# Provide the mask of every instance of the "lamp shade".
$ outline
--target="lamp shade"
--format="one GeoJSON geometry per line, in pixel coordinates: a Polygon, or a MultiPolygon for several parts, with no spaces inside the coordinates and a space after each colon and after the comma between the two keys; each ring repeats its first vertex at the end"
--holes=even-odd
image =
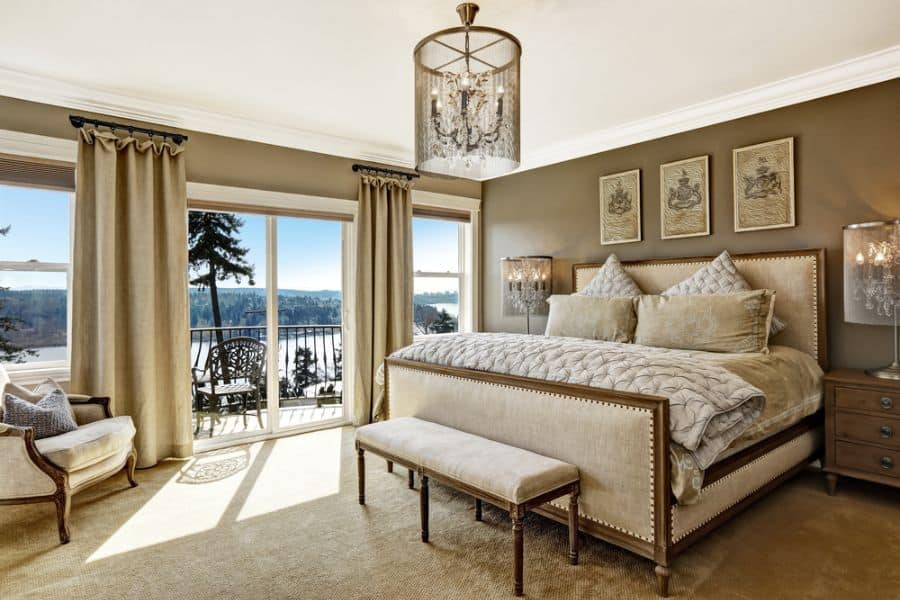
{"type": "Polygon", "coordinates": [[[533,314],[547,314],[549,307],[545,299],[552,293],[552,258],[548,256],[520,256],[501,258],[502,295],[503,311],[503,316],[520,315],[529,312],[533,314]]]}
{"type": "Polygon", "coordinates": [[[900,305],[900,219],[890,221],[882,221],[849,225],[843,228],[844,308],[844,318],[846,322],[875,325],[894,325],[894,308],[900,305]]]}

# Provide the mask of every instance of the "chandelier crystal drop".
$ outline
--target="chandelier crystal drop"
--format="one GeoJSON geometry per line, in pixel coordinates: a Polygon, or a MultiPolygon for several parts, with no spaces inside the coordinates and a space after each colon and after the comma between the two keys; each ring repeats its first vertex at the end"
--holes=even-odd
{"type": "Polygon", "coordinates": [[[415,76],[416,158],[418,170],[426,173],[476,179],[495,177],[515,170],[520,164],[520,97],[519,73],[521,46],[515,36],[501,30],[472,25],[479,6],[465,2],[456,8],[463,26],[439,31],[423,39],[414,50],[415,76]]]}

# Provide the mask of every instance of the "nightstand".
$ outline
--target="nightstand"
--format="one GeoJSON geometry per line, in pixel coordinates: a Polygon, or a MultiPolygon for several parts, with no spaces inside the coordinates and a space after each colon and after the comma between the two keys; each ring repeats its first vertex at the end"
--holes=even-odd
{"type": "Polygon", "coordinates": [[[825,378],[825,470],[828,493],[834,496],[839,475],[848,476],[893,486],[900,487],[900,381],[875,378],[867,375],[862,370],[842,370],[829,372],[825,378]]]}

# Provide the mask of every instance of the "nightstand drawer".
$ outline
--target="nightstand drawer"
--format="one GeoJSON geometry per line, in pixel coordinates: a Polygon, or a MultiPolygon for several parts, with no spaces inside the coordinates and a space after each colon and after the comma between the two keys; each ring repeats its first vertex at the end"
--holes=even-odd
{"type": "Polygon", "coordinates": [[[835,416],[835,433],[838,438],[856,440],[861,442],[874,443],[900,449],[900,419],[891,418],[886,416],[865,415],[856,413],[838,411],[835,416]]]}
{"type": "Polygon", "coordinates": [[[840,387],[836,387],[835,392],[835,407],[878,412],[896,416],[900,416],[900,394],[887,392],[840,387]]]}
{"type": "Polygon", "coordinates": [[[900,477],[900,452],[867,445],[845,442],[836,442],[835,446],[836,452],[836,462],[838,467],[848,468],[891,477],[900,477]]]}

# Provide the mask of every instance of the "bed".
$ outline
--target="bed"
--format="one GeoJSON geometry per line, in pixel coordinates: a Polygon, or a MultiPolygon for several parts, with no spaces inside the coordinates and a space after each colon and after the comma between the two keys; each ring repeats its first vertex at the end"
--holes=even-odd
{"type": "MultiPolygon", "coordinates": [[[[793,404],[806,406],[800,418],[784,419],[781,412],[757,417],[770,423],[736,439],[703,469],[702,483],[691,502],[678,501],[672,483],[685,475],[673,467],[670,399],[664,395],[627,392],[571,382],[572,378],[525,377],[393,356],[385,361],[385,392],[389,417],[414,416],[576,464],[583,475],[579,523],[582,530],[654,561],[659,595],[667,595],[671,563],[678,554],[805,467],[818,453],[821,446],[821,411],[804,397],[793,404]]],[[[823,370],[827,369],[824,250],[814,249],[731,255],[734,263],[753,288],[768,288],[777,292],[776,310],[790,326],[771,341],[790,352],[811,357],[823,370]]],[[[623,262],[624,267],[646,294],[658,293],[695,272],[714,257],[623,262]]],[[[573,265],[573,288],[581,290],[601,268],[599,263],[573,265]]],[[[537,511],[562,523],[567,521],[566,505],[551,502],[537,511]]]]}

